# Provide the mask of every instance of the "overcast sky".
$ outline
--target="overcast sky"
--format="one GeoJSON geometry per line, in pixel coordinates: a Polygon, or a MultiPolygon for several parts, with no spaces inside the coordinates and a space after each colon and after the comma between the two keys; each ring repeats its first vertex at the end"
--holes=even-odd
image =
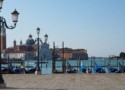
{"type": "Polygon", "coordinates": [[[10,13],[16,8],[19,13],[20,13],[19,18],[19,22],[17,23],[17,27],[13,30],[7,30],[7,47],[13,46],[13,39],[17,40],[17,44],[19,44],[20,40],[22,40],[24,45],[30,33],[31,35],[32,33],[33,39],[37,38],[36,29],[38,27],[40,27],[41,31],[40,36],[43,40],[45,34],[48,34],[49,38],[48,42],[51,48],[54,40],[57,46],[61,48],[62,41],[66,42],[65,43],[65,47],[73,48],[75,49],[80,48],[87,49],[89,56],[104,56],[115,55],[119,55],[120,52],[125,52],[125,0],[4,0],[3,7],[1,11],[1,15],[6,18],[8,25],[13,25],[11,18],[11,14],[10,13]]]}

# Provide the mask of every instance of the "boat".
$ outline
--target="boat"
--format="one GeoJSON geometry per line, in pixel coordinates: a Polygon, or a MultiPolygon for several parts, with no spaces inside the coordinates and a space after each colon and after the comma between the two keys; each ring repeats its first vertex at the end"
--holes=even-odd
{"type": "Polygon", "coordinates": [[[69,73],[76,73],[78,71],[70,65],[68,61],[67,63],[67,68],[66,72],[69,73]]]}
{"type": "Polygon", "coordinates": [[[26,66],[25,69],[25,73],[32,74],[34,74],[36,70],[37,69],[33,66],[26,66]]]}
{"type": "Polygon", "coordinates": [[[1,70],[2,74],[7,74],[8,70],[9,69],[5,67],[3,68],[2,66],[1,70]]]}
{"type": "Polygon", "coordinates": [[[88,67],[87,66],[86,73],[92,73],[92,69],[91,69],[88,67]]]}
{"type": "Polygon", "coordinates": [[[84,65],[83,64],[80,68],[83,73],[86,73],[87,67],[84,65]]]}
{"type": "Polygon", "coordinates": [[[88,67],[82,64],[82,63],[81,61],[81,65],[80,69],[82,73],[92,73],[92,70],[88,67]]]}
{"type": "Polygon", "coordinates": [[[114,67],[109,64],[108,63],[107,69],[109,72],[110,73],[117,73],[118,71],[118,69],[114,67]]]}
{"type": "Polygon", "coordinates": [[[95,63],[94,66],[94,72],[101,73],[106,73],[104,69],[100,66],[95,63]]]}
{"type": "Polygon", "coordinates": [[[13,68],[14,75],[15,74],[20,74],[20,68],[18,67],[17,67],[13,68]]]}
{"type": "Polygon", "coordinates": [[[124,73],[125,71],[125,66],[123,66],[119,61],[119,71],[120,73],[124,73]]]}

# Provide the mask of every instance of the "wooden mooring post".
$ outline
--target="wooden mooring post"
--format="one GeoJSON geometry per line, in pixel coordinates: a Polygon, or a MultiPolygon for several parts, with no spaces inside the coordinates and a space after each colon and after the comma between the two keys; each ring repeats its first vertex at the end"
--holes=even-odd
{"type": "Polygon", "coordinates": [[[64,58],[64,42],[62,42],[62,70],[64,74],[66,71],[66,60],[64,58]]]}
{"type": "Polygon", "coordinates": [[[52,59],[52,73],[56,72],[55,71],[55,42],[53,42],[53,46],[52,59]]]}

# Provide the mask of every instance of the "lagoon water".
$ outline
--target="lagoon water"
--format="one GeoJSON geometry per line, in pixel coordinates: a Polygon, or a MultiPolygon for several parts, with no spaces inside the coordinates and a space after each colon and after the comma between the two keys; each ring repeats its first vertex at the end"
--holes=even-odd
{"type": "MultiPolygon", "coordinates": [[[[79,66],[83,65],[87,66],[91,68],[93,68],[93,66],[95,62],[100,66],[102,66],[107,72],[107,68],[106,67],[110,61],[110,65],[116,67],[117,69],[120,62],[122,65],[125,65],[125,60],[116,60],[102,59],[89,59],[87,60],[68,60],[66,61],[66,65],[67,67],[67,62],[72,66],[78,70],[79,72],[77,73],[81,73],[80,68],[79,70],[79,66]]],[[[40,66],[42,74],[52,74],[52,60],[48,60],[50,61],[46,61],[49,63],[43,63],[41,64],[40,62],[40,66]]],[[[30,66],[35,67],[37,62],[38,61],[30,60],[25,60],[24,63],[25,67],[29,67],[30,66]]],[[[62,70],[62,61],[61,60],[57,60],[55,66],[56,64],[56,70],[62,70]]],[[[12,63],[12,64],[15,68],[17,66],[18,67],[21,65],[18,63],[12,63]]]]}
{"type": "MultiPolygon", "coordinates": [[[[66,65],[67,67],[67,62],[72,66],[77,69],[79,70],[79,64],[80,66],[83,65],[87,66],[91,68],[92,65],[92,69],[95,62],[100,66],[102,66],[107,72],[107,68],[106,67],[110,61],[110,65],[116,67],[118,67],[119,63],[123,64],[121,65],[125,65],[125,60],[113,60],[103,59],[99,59],[91,60],[93,59],[90,59],[86,60],[68,60],[66,61],[66,65]]],[[[45,63],[40,64],[40,68],[43,68],[41,70],[42,74],[52,74],[52,61],[48,61],[48,63],[45,63]],[[47,64],[47,68],[46,65],[47,64]]],[[[56,66],[56,70],[62,70],[62,62],[63,61],[60,60],[56,61],[56,65],[55,63],[56,66]]],[[[27,66],[32,65],[34,65],[34,61],[25,61],[25,65],[27,66]]],[[[80,70],[79,73],[81,73],[80,70]]]]}

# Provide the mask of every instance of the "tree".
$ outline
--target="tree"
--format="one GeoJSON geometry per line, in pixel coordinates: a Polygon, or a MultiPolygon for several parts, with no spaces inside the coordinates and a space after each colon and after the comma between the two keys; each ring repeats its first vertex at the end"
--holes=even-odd
{"type": "Polygon", "coordinates": [[[121,52],[120,54],[120,58],[125,58],[125,52],[121,52]]]}

